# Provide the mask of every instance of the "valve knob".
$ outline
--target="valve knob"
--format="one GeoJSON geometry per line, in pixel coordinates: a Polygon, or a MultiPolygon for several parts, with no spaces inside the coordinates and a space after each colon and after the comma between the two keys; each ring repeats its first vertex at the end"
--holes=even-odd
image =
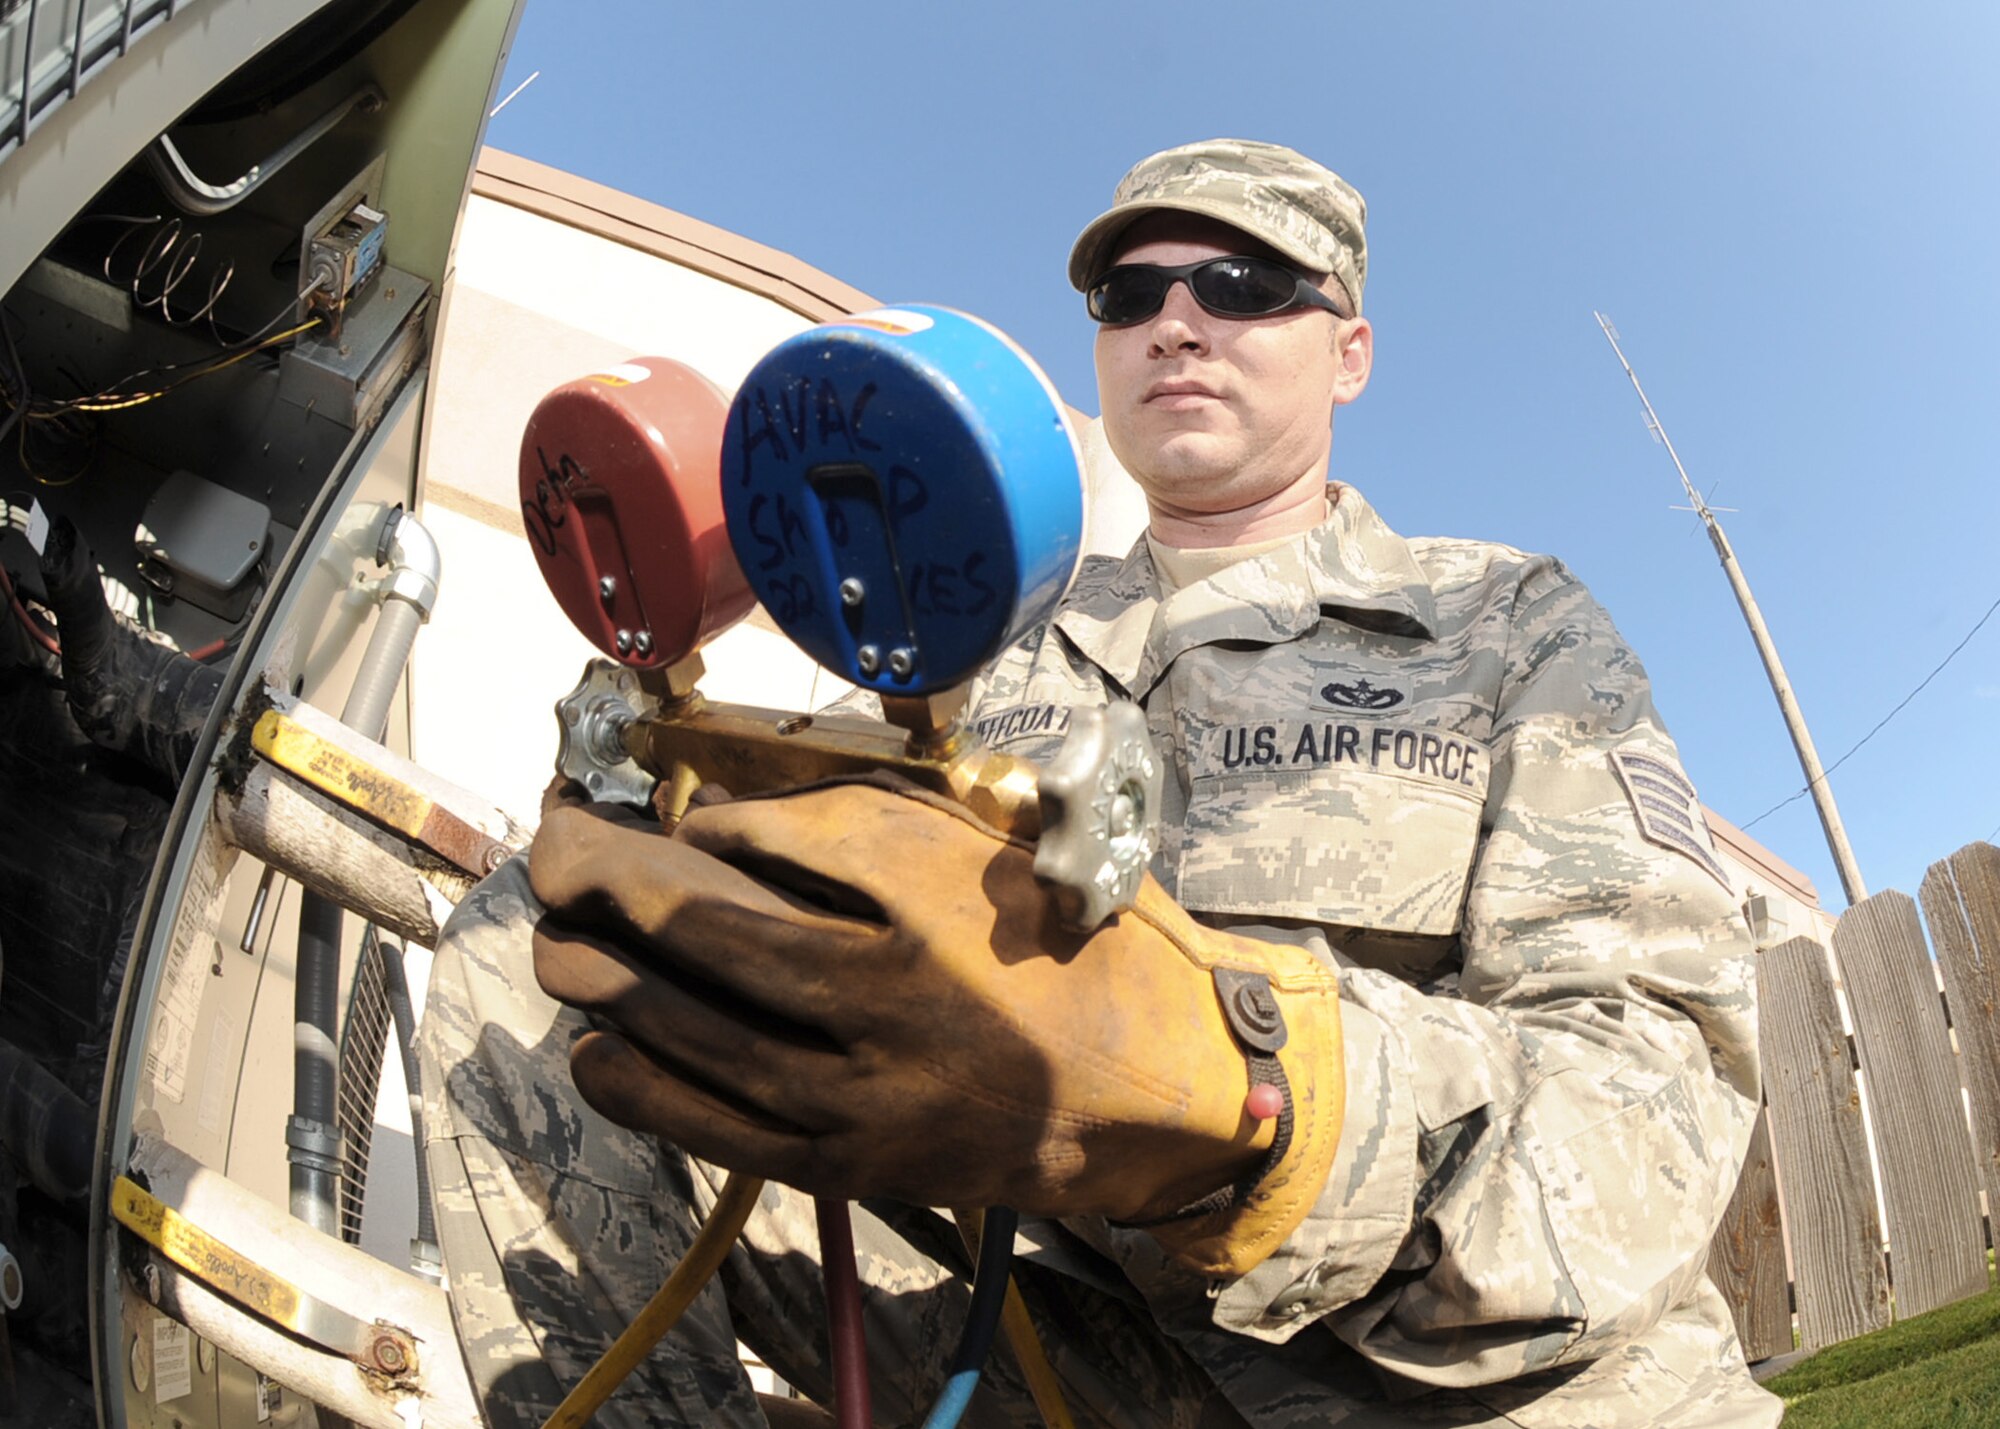
{"type": "Polygon", "coordinates": [[[594,800],[647,806],[656,782],[627,753],[623,742],[624,729],[641,716],[642,695],[634,674],[608,660],[589,660],[579,684],[554,707],[559,727],[558,772],[584,786],[594,800]]]}
{"type": "Polygon", "coordinates": [[[1074,710],[1063,746],[1042,773],[1037,785],[1042,827],[1033,867],[1037,878],[1050,888],[1064,924],[1081,932],[1095,928],[1114,913],[1131,907],[1156,848],[1163,770],[1150,739],[1143,712],[1134,704],[1122,701],[1103,707],[1074,710]]]}

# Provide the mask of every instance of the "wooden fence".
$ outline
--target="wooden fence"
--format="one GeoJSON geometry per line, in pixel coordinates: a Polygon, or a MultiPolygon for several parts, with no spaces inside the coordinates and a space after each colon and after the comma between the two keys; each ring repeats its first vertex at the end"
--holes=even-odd
{"type": "Polygon", "coordinates": [[[1732,1306],[1746,1355],[1752,1362],[1793,1351],[1795,1320],[1799,1348],[1813,1350],[1988,1289],[1989,1229],[1978,1199],[2000,1214],[2000,848],[1976,842],[1931,867],[1921,885],[1921,907],[1903,892],[1882,892],[1851,907],[1833,929],[1831,953],[1803,936],[1764,951],[1757,970],[1765,1101],[1736,1194],[1711,1247],[1710,1270],[1732,1306]],[[1854,1034],[1844,1032],[1832,971],[1838,965],[1854,1034]]]}

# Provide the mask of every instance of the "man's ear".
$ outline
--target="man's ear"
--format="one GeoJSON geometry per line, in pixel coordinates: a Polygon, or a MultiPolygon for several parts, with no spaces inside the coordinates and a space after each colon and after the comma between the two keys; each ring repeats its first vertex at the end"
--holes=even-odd
{"type": "Polygon", "coordinates": [[[1365,388],[1372,370],[1373,349],[1372,326],[1365,317],[1346,320],[1337,320],[1334,338],[1334,351],[1338,365],[1335,381],[1333,399],[1335,406],[1355,400],[1365,388]]]}

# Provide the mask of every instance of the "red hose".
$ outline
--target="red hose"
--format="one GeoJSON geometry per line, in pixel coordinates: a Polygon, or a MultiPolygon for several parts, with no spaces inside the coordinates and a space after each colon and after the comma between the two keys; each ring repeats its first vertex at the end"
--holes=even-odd
{"type": "Polygon", "coordinates": [[[872,1429],[872,1411],[866,1347],[848,1203],[837,1198],[817,1197],[815,1205],[828,1314],[835,1387],[835,1413],[838,1429],[872,1429]]]}

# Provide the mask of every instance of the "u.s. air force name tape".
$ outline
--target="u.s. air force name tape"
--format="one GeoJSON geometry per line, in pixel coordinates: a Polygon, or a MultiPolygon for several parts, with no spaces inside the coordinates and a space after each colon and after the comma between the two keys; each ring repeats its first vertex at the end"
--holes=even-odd
{"type": "Polygon", "coordinates": [[[1453,731],[1395,721],[1279,718],[1261,722],[1246,722],[1208,730],[1196,744],[1191,771],[1194,779],[1313,769],[1342,769],[1414,780],[1476,799],[1484,799],[1490,774],[1490,754],[1484,743],[1453,731]]]}

